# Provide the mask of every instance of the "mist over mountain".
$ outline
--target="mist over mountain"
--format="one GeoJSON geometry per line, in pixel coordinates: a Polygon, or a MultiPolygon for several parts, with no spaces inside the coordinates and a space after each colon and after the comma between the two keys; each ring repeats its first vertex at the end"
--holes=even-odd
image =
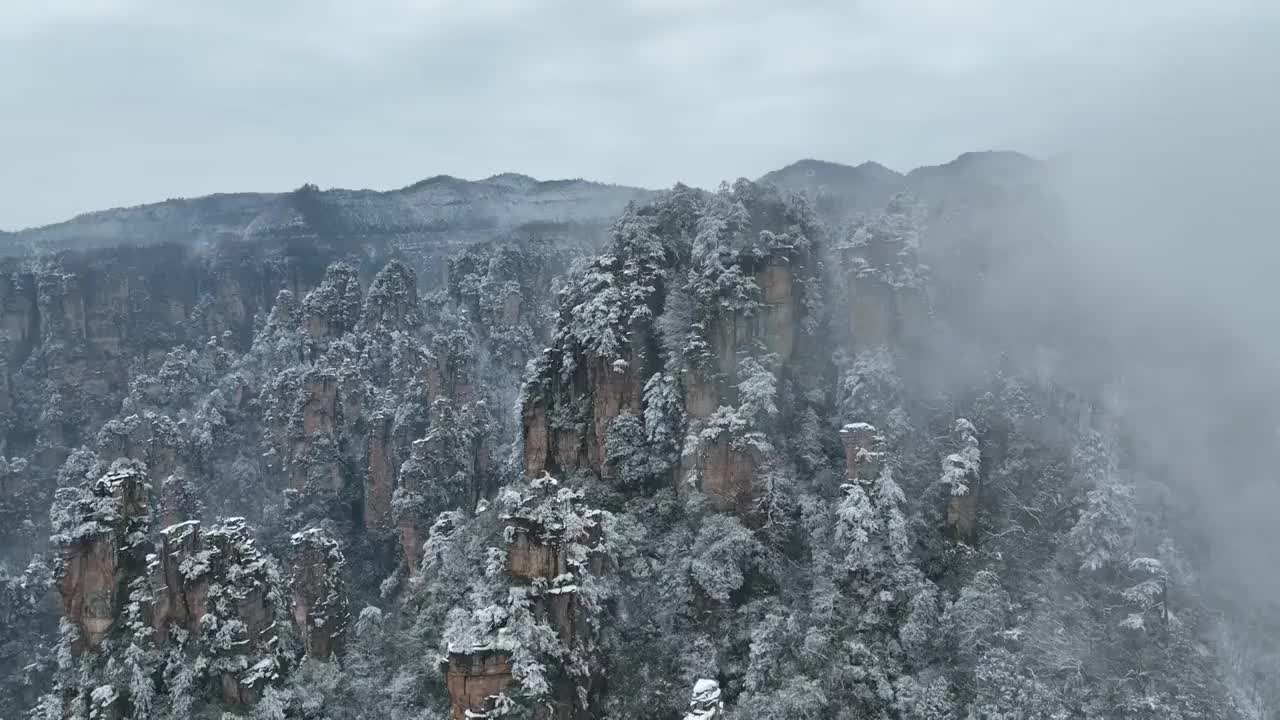
{"type": "Polygon", "coordinates": [[[291,193],[231,193],[88,213],[62,223],[7,234],[2,253],[14,255],[120,246],[140,246],[170,243],[189,246],[222,241],[261,242],[290,238],[340,235],[358,242],[385,244],[422,242],[424,237],[445,242],[470,234],[496,232],[532,222],[569,223],[581,220],[591,221],[616,215],[628,201],[646,196],[646,191],[577,180],[539,181],[517,174],[506,174],[472,182],[446,176],[432,177],[397,190],[382,192],[363,190],[324,190],[308,184],[291,193]]]}
{"type": "MultiPolygon", "coordinates": [[[[7,256],[105,247],[162,244],[196,245],[219,241],[256,241],[337,233],[364,242],[393,242],[424,234],[439,233],[495,232],[525,224],[589,221],[616,216],[627,202],[652,196],[653,190],[575,180],[540,181],[518,173],[503,173],[474,182],[443,175],[428,178],[406,187],[386,192],[319,188],[308,184],[291,193],[229,193],[86,213],[65,222],[17,231],[0,231],[6,243],[0,249],[7,256]]],[[[1038,162],[1017,152],[969,152],[944,165],[918,168],[905,175],[870,161],[855,167],[817,160],[802,160],[762,176],[759,181],[801,194],[818,203],[836,202],[850,210],[868,211],[880,208],[896,193],[929,190],[963,178],[985,183],[1014,183],[1035,173],[1038,162]]]]}
{"type": "Polygon", "coordinates": [[[1255,191],[1219,193],[1216,178],[1230,176],[1247,135],[1184,170],[1156,162],[1187,138],[1173,132],[1146,145],[1120,133],[1102,156],[1078,152],[1044,162],[1015,152],[973,152],[904,174],[872,162],[854,166],[809,159],[716,189],[647,189],[504,174],[473,182],[440,175],[390,192],[302,189],[287,193],[219,195],[85,214],[64,223],[0,235],[0,714],[44,718],[467,718],[1272,718],[1280,704],[1280,628],[1276,628],[1273,560],[1280,395],[1268,333],[1270,245],[1216,235],[1259,229],[1255,191]]]}

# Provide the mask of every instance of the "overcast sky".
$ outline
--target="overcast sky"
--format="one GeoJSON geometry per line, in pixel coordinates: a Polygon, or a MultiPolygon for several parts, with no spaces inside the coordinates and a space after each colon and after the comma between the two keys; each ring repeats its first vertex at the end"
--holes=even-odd
{"type": "Polygon", "coordinates": [[[872,158],[897,169],[947,161],[966,149],[1013,148],[1044,156],[1068,149],[1115,108],[1185,66],[1228,68],[1239,48],[1273,40],[1280,4],[1271,0],[597,0],[201,0],[0,0],[0,228],[13,229],[61,220],[83,211],[221,191],[291,189],[301,184],[387,189],[441,173],[474,178],[512,170],[544,178],[579,177],[659,188],[681,180],[706,187],[736,176],[756,176],[805,156],[855,164],[872,158]]]}

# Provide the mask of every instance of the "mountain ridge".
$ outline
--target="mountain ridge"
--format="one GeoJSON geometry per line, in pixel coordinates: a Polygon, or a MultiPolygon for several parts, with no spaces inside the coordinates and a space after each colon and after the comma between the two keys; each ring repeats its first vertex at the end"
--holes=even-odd
{"type": "Polygon", "coordinates": [[[532,181],[508,174],[477,181],[466,181],[438,175],[403,188],[385,191],[337,189],[322,190],[311,184],[283,193],[222,193],[84,213],[66,221],[6,234],[0,255],[32,256],[51,252],[172,243],[187,245],[233,241],[290,240],[324,235],[360,238],[383,236],[395,241],[431,232],[505,231],[531,223],[600,223],[617,215],[629,202],[653,195],[650,190],[582,181],[532,181]]]}
{"type": "MultiPolygon", "coordinates": [[[[174,242],[189,244],[226,239],[253,240],[266,235],[306,235],[301,226],[308,224],[304,200],[317,201],[328,220],[341,219],[346,234],[399,234],[462,227],[505,227],[530,222],[574,222],[612,218],[630,201],[652,197],[658,190],[636,186],[599,182],[581,178],[541,180],[518,172],[504,172],[474,181],[443,174],[431,176],[402,187],[385,190],[337,188],[322,189],[310,184],[285,192],[227,192],[88,211],[59,222],[16,230],[0,230],[0,255],[30,255],[67,250],[174,242]]],[[[875,207],[894,192],[913,189],[919,180],[953,172],[988,174],[1037,167],[1038,161],[1014,151],[967,152],[942,165],[923,166],[903,174],[872,160],[856,165],[806,158],[760,176],[759,181],[815,197],[832,192],[857,197],[857,209],[875,207]]]]}

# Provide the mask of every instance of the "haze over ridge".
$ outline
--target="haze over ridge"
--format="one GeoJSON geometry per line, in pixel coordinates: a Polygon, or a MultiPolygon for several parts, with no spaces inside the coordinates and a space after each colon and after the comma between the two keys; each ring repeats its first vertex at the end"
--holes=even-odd
{"type": "Polygon", "coordinates": [[[207,4],[145,0],[19,0],[0,9],[0,66],[23,69],[0,77],[0,125],[7,161],[0,171],[0,229],[40,226],[88,210],[226,190],[287,189],[312,181],[322,186],[392,187],[410,184],[422,167],[471,178],[517,169],[541,177],[578,177],[646,187],[666,187],[679,180],[710,188],[725,178],[754,177],[802,156],[855,163],[871,157],[900,170],[979,148],[1007,146],[1047,158],[1078,143],[1082,126],[1158,82],[1161,69],[1180,61],[1215,62],[1265,38],[1280,12],[1265,0],[1085,3],[994,1],[961,5],[933,0],[859,3],[632,0],[604,5],[576,1],[464,3],[383,0],[351,6],[285,0],[207,4]]]}

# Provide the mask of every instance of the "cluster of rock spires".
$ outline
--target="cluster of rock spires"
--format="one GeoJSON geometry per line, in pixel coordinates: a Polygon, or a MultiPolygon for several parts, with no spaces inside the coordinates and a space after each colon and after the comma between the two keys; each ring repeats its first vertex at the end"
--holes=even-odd
{"type": "MultiPolygon", "coordinates": [[[[158,509],[144,464],[121,457],[101,476],[65,493],[64,514],[55,530],[62,557],[56,576],[63,604],[63,633],[73,654],[110,654],[116,645],[131,645],[141,652],[178,652],[200,662],[220,686],[223,702],[242,705],[256,701],[265,685],[280,678],[292,661],[280,635],[285,624],[292,617],[308,655],[327,660],[339,648],[348,623],[345,561],[337,542],[316,528],[294,536],[295,553],[288,562],[286,582],[276,562],[257,547],[252,532],[243,518],[228,518],[206,526],[196,519],[183,520],[156,530],[154,519],[185,514],[167,495],[158,509]]],[[[87,688],[63,687],[63,714],[107,718],[140,717],[150,709],[150,697],[87,688]]]]}
{"type": "MultiPolygon", "coordinates": [[[[406,264],[390,262],[369,281],[367,293],[354,267],[336,263],[301,301],[281,290],[248,352],[240,354],[215,337],[200,352],[172,351],[157,375],[134,379],[122,411],[97,432],[96,453],[71,452],[62,468],[73,485],[60,490],[54,504],[54,540],[61,553],[55,572],[63,599],[64,644],[82,666],[111,667],[129,643],[141,649],[138,673],[160,675],[173,696],[176,682],[155,664],[177,647],[203,671],[219,678],[222,702],[248,708],[305,657],[323,661],[341,653],[351,620],[351,571],[342,548],[353,543],[375,545],[373,562],[357,570],[365,579],[387,567],[387,548],[409,578],[418,573],[423,543],[437,514],[456,503],[472,508],[498,486],[489,436],[501,421],[486,409],[497,393],[478,393],[473,386],[511,363],[520,367],[539,320],[532,309],[522,312],[520,297],[537,300],[552,276],[546,273],[516,280],[510,275],[556,259],[552,252],[528,261],[541,244],[524,248],[481,245],[461,259],[447,303],[473,307],[473,320],[437,303],[434,333],[425,329],[418,279],[406,264]],[[254,497],[264,499],[253,518],[234,517],[203,524],[199,517],[254,497]],[[479,362],[473,344],[481,323],[487,340],[507,351],[496,368],[479,362]],[[255,540],[254,525],[264,528],[283,568],[255,540]],[[481,298],[492,283],[504,291],[496,307],[481,298]]],[[[43,702],[44,713],[128,718],[148,709],[147,698],[60,684],[43,702]]],[[[572,589],[557,588],[547,594],[548,609],[562,619],[566,641],[572,637],[572,589]]],[[[555,564],[525,570],[524,582],[559,577],[555,564]]],[[[550,530],[538,530],[533,547],[551,547],[550,530]]],[[[201,678],[184,678],[176,687],[192,687],[198,701],[201,678]]]]}
{"type": "MultiPolygon", "coordinates": [[[[232,271],[255,254],[215,256],[200,274],[212,289],[192,304],[177,291],[157,293],[166,312],[134,313],[138,288],[126,271],[97,278],[45,266],[0,282],[6,382],[41,378],[34,388],[4,387],[5,442],[36,460],[0,461],[0,487],[35,465],[59,477],[51,506],[63,630],[45,665],[53,689],[38,700],[37,717],[189,717],[197,706],[275,718],[315,712],[299,678],[350,662],[373,668],[401,694],[407,684],[369,658],[375,641],[410,645],[414,703],[454,718],[515,717],[573,720],[652,713],[712,720],[747,711],[773,718],[827,702],[857,716],[944,717],[962,702],[980,717],[1046,696],[1043,682],[1018,670],[1021,624],[1041,609],[1015,608],[992,571],[1007,546],[979,556],[985,517],[1000,507],[991,483],[1020,502],[1060,503],[1050,514],[1062,530],[1037,546],[1136,582],[1116,602],[1131,610],[1126,632],[1171,633],[1167,572],[1155,560],[1119,565],[1114,519],[1127,491],[1104,478],[1105,447],[1069,459],[1089,481],[1045,490],[1009,481],[1030,445],[1026,391],[1001,374],[991,388],[933,395],[934,408],[911,407],[904,383],[927,384],[941,315],[962,331],[971,307],[917,258],[922,209],[901,198],[833,233],[803,202],[745,180],[713,194],[681,186],[622,212],[600,253],[569,268],[573,253],[530,230],[471,247],[442,268],[398,261],[384,245],[362,257],[316,235],[318,261],[286,253],[260,270],[232,271]],[[131,346],[150,331],[159,337],[134,361],[131,346]],[[934,306],[941,291],[955,307],[934,306]]],[[[325,198],[306,188],[295,199],[313,218],[326,216],[325,198]]],[[[879,193],[904,178],[865,167],[879,193]]],[[[811,179],[831,169],[800,165],[788,171],[811,179]]],[[[1058,473],[1069,462],[1055,455],[1037,465],[1058,473]]],[[[4,537],[43,532],[35,522],[4,537]]],[[[1088,407],[1071,419],[1087,429],[1088,407]]]]}
{"type": "MultiPolygon", "coordinates": [[[[756,528],[770,522],[767,474],[778,460],[764,416],[778,413],[778,408],[754,407],[756,402],[772,403],[772,382],[791,375],[792,359],[817,363],[814,308],[819,291],[817,229],[803,213],[749,184],[741,184],[720,199],[679,187],[665,203],[642,209],[618,223],[611,246],[562,295],[560,320],[552,344],[527,377],[523,400],[523,473],[529,478],[583,475],[631,486],[639,480],[702,496],[710,510],[737,516],[756,528]],[[657,321],[682,294],[697,298],[688,326],[676,328],[681,348],[664,347],[657,321]],[[639,442],[668,455],[666,465],[637,469],[633,453],[618,451],[634,423],[639,442]],[[748,214],[773,221],[767,229],[751,225],[748,214]]],[[[872,225],[839,247],[848,304],[848,336],[862,350],[877,350],[897,342],[917,323],[927,322],[928,310],[921,292],[909,236],[872,225]]],[[[487,712],[512,681],[509,657],[487,648],[472,654],[454,653],[448,666],[454,717],[487,712]]],[[[564,577],[555,541],[541,528],[510,517],[509,573],[523,581],[564,577]]],[[[883,441],[872,426],[862,423],[844,427],[848,478],[871,482],[881,471],[873,443],[883,441]]],[[[570,646],[573,593],[537,601],[570,646]]],[[[690,717],[719,717],[719,693],[700,683],[690,717]]],[[[595,718],[592,707],[563,705],[547,717],[595,718]]]]}
{"type": "MultiPolygon", "coordinates": [[[[700,493],[713,511],[732,514],[756,528],[769,522],[767,471],[777,458],[767,433],[775,378],[791,376],[793,359],[811,362],[821,280],[813,219],[753,185],[741,184],[724,197],[678,188],[666,203],[640,209],[616,227],[612,253],[599,257],[564,293],[552,345],[534,364],[522,396],[522,474],[545,492],[560,477],[588,474],[604,481],[666,483],[681,494],[700,493]],[[655,474],[618,449],[631,426],[670,461],[655,474]],[[677,302],[691,303],[687,328],[675,328],[676,348],[655,321],[677,302]],[[751,216],[773,218],[767,229],[751,216]]],[[[459,435],[460,424],[474,432],[486,398],[472,389],[482,370],[446,341],[431,348],[399,340],[423,325],[413,271],[395,262],[378,273],[365,296],[354,268],[335,265],[301,303],[283,291],[246,359],[214,358],[227,410],[264,407],[267,472],[282,479],[291,507],[316,506],[307,517],[323,521],[351,502],[359,521],[339,534],[396,535],[409,577],[418,573],[433,514],[455,502],[474,508],[494,489],[492,461],[484,439],[459,435]],[[431,403],[417,410],[388,407],[379,392],[381,382],[408,389],[431,403]],[[256,387],[245,368],[274,358],[303,363],[256,387]],[[463,487],[441,487],[444,478],[468,478],[463,487]]],[[[103,462],[119,457],[108,473],[81,490],[84,509],[65,545],[60,587],[76,653],[97,652],[112,633],[138,632],[124,620],[136,616],[159,649],[172,638],[209,645],[226,703],[250,704],[298,659],[288,644],[321,661],[341,651],[350,618],[346,561],[338,538],[314,525],[291,535],[291,556],[283,573],[259,550],[243,517],[204,526],[193,517],[200,507],[186,477],[191,441],[169,416],[149,410],[106,423],[97,444],[103,462]],[[153,495],[165,529],[152,531],[153,495]],[[281,636],[284,618],[293,621],[291,637],[281,636]]],[[[581,604],[576,574],[605,572],[600,510],[575,510],[586,534],[568,539],[563,521],[522,514],[518,506],[504,516],[508,582],[525,589],[534,616],[549,625],[578,666],[536,697],[547,718],[592,718],[604,680],[590,667],[593,638],[585,614],[603,611],[597,603],[581,604]],[[569,564],[569,544],[596,548],[580,570],[569,564]]],[[[898,228],[868,226],[838,248],[847,294],[850,339],[862,350],[884,347],[927,318],[908,237],[898,228]]],[[[519,682],[510,651],[493,643],[450,648],[444,668],[454,718],[500,713],[519,682]]],[[[845,427],[850,479],[878,474],[869,425],[845,427]]],[[[698,685],[692,717],[715,717],[723,710],[718,691],[698,685]]],[[[494,308],[499,327],[522,323],[518,286],[494,308]]],[[[111,716],[124,717],[133,699],[117,694],[111,716]]],[[[69,702],[98,702],[89,694],[67,691],[69,702]]]]}
{"type": "MultiPolygon", "coordinates": [[[[593,610],[579,596],[588,575],[600,576],[605,566],[602,517],[600,511],[582,506],[580,496],[563,493],[554,479],[547,475],[530,483],[531,495],[508,503],[500,518],[506,543],[505,572],[510,582],[525,596],[531,616],[553,631],[567,658],[583,661],[582,666],[574,668],[568,661],[560,678],[543,696],[534,698],[541,706],[536,716],[548,718],[593,718],[592,704],[598,697],[603,680],[591,666],[594,627],[588,614],[593,610]],[[549,504],[535,502],[538,495],[568,503],[551,513],[549,504]]],[[[500,716],[508,696],[515,693],[519,679],[513,669],[513,652],[507,649],[500,633],[495,640],[464,648],[451,643],[446,663],[452,718],[500,716]]]]}

